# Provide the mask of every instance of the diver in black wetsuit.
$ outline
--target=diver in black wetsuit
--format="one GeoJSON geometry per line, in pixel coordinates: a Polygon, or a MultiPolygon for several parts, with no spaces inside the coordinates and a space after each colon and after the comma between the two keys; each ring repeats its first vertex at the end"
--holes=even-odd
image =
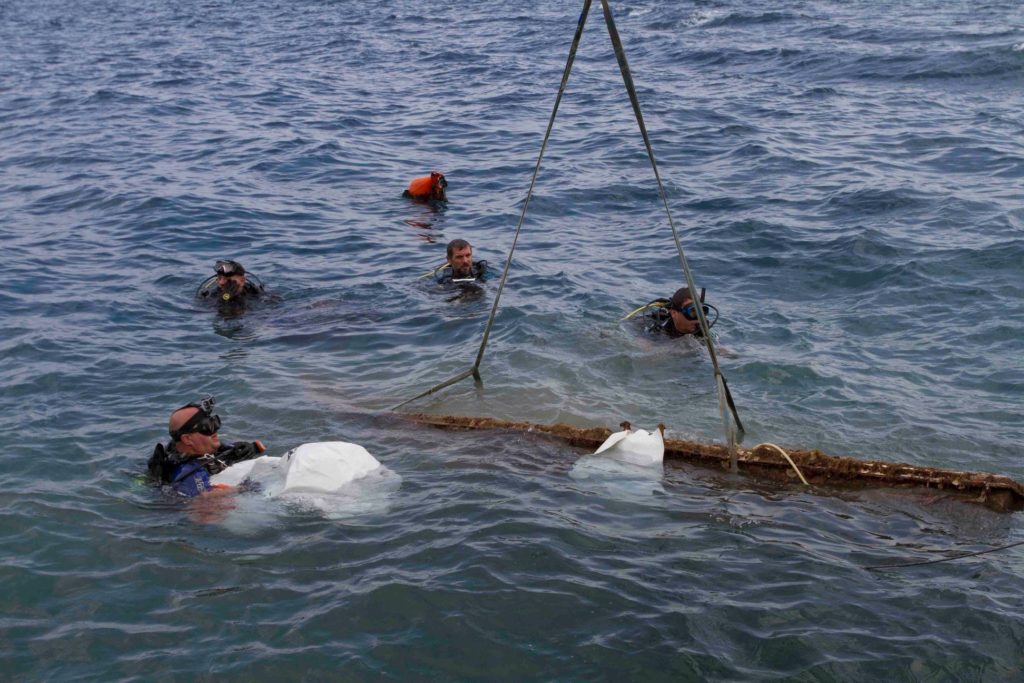
{"type": "Polygon", "coordinates": [[[447,246],[447,263],[432,272],[438,284],[485,282],[487,276],[487,262],[483,260],[473,262],[472,256],[472,247],[468,241],[461,239],[454,239],[447,246]]]}
{"type": "Polygon", "coordinates": [[[246,269],[237,261],[229,260],[218,260],[215,266],[215,275],[209,277],[197,288],[196,297],[205,300],[216,301],[221,308],[231,312],[238,312],[244,309],[246,304],[261,299],[265,293],[264,286],[258,277],[251,273],[247,273],[246,269]]]}
{"type": "Polygon", "coordinates": [[[221,425],[220,417],[212,412],[215,401],[211,396],[198,403],[190,403],[174,411],[169,419],[168,430],[172,440],[167,445],[157,444],[147,464],[150,475],[161,483],[167,485],[182,496],[193,497],[214,489],[209,477],[222,471],[228,466],[260,456],[265,449],[261,441],[221,444],[218,433],[221,425]]]}
{"type": "Polygon", "coordinates": [[[669,314],[669,318],[664,328],[669,337],[677,337],[689,334],[701,335],[700,327],[694,305],[694,300],[688,288],[684,287],[676,291],[670,299],[666,308],[669,314]]]}
{"type": "MultiPolygon", "coordinates": [[[[670,298],[657,299],[628,314],[625,319],[631,318],[638,313],[643,313],[645,319],[650,321],[646,327],[651,332],[663,332],[674,338],[687,335],[702,336],[694,299],[687,287],[678,289],[670,298]]],[[[709,329],[717,322],[718,310],[712,305],[704,302],[705,292],[702,288],[700,295],[700,304],[707,319],[709,329]],[[715,316],[710,316],[713,310],[715,316]]]]}

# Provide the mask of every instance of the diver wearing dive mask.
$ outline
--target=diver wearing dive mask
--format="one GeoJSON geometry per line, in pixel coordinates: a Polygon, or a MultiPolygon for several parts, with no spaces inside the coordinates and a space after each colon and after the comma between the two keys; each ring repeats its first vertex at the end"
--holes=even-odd
{"type": "MultiPolygon", "coordinates": [[[[662,298],[657,299],[631,312],[622,320],[626,320],[642,312],[649,331],[666,333],[671,337],[679,337],[687,335],[702,336],[698,318],[697,305],[688,288],[679,288],[669,299],[662,298]]],[[[702,308],[708,323],[709,330],[718,320],[718,311],[716,307],[704,301],[705,290],[702,289],[699,298],[699,304],[702,308]]]]}
{"type": "Polygon", "coordinates": [[[249,300],[259,299],[264,293],[264,287],[261,281],[253,274],[248,272],[239,262],[232,260],[218,260],[215,265],[215,275],[209,277],[197,288],[196,297],[203,299],[215,300],[222,306],[237,306],[242,305],[249,300]]]}
{"type": "Polygon", "coordinates": [[[685,287],[676,291],[670,299],[667,307],[669,318],[664,330],[671,336],[680,336],[688,334],[700,335],[700,327],[693,298],[690,294],[689,289],[685,287]]]}
{"type": "Polygon", "coordinates": [[[196,403],[190,403],[175,410],[170,417],[168,430],[171,440],[167,445],[157,444],[148,462],[148,469],[151,475],[183,496],[192,497],[213,489],[209,477],[222,471],[230,465],[259,456],[266,449],[260,441],[225,444],[219,440],[221,418],[213,412],[215,401],[213,397],[207,397],[196,403]]]}

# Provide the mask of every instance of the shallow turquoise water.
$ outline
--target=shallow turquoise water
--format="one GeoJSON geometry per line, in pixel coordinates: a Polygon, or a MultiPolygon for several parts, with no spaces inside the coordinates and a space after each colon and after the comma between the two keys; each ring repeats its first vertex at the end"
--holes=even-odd
{"type": "MultiPolygon", "coordinates": [[[[0,654],[6,674],[20,680],[282,679],[583,680],[597,679],[1002,680],[1021,677],[1023,571],[1018,550],[891,574],[868,574],[862,567],[1020,541],[1019,517],[904,492],[809,492],[668,464],[662,481],[587,481],[569,475],[581,451],[529,435],[440,433],[388,415],[385,409],[470,365],[495,291],[455,303],[416,277],[441,262],[446,241],[465,236],[493,264],[505,259],[578,14],[578,5],[539,2],[483,8],[337,3],[14,2],[0,3],[0,228],[5,279],[0,287],[0,444],[6,463],[0,475],[0,654]],[[139,479],[172,408],[207,392],[217,395],[228,437],[264,439],[276,455],[306,440],[358,441],[403,479],[399,491],[325,514],[243,498],[225,521],[207,524],[139,479]],[[280,300],[228,320],[192,302],[193,289],[225,255],[242,260],[280,300]],[[451,202],[440,210],[400,199],[406,181],[435,167],[447,172],[451,202]]],[[[689,262],[723,316],[715,331],[750,444],[765,440],[840,454],[1024,476],[1019,445],[1024,437],[1024,194],[1024,15],[1018,3],[959,4],[613,2],[689,262]]],[[[721,439],[709,358],[699,346],[644,337],[619,317],[679,285],[678,259],[599,14],[593,14],[558,118],[485,359],[483,390],[467,382],[413,406],[424,411],[591,425],[666,423],[676,437],[721,439]]]]}

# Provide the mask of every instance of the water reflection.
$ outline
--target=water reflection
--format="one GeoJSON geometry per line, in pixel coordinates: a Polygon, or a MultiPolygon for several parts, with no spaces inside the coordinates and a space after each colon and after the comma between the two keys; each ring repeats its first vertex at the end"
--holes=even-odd
{"type": "Polygon", "coordinates": [[[430,244],[436,243],[439,236],[430,231],[433,229],[433,224],[429,222],[409,219],[404,219],[403,222],[417,230],[418,237],[423,241],[430,244]]]}
{"type": "Polygon", "coordinates": [[[250,356],[251,351],[248,347],[239,345],[231,348],[219,355],[220,359],[226,362],[238,362],[243,360],[250,356]]]}
{"type": "Polygon", "coordinates": [[[440,226],[447,208],[447,202],[411,200],[410,210],[415,211],[415,215],[402,219],[403,223],[414,229],[421,240],[431,244],[438,242],[441,237],[440,226]]]}

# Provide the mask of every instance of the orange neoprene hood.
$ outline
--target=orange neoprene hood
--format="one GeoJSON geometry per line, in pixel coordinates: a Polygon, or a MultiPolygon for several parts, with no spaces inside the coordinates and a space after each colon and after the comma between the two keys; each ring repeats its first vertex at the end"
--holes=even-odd
{"type": "Polygon", "coordinates": [[[447,184],[444,174],[434,170],[430,175],[414,178],[409,184],[407,190],[409,196],[413,198],[422,199],[445,199],[445,188],[447,184]]]}

